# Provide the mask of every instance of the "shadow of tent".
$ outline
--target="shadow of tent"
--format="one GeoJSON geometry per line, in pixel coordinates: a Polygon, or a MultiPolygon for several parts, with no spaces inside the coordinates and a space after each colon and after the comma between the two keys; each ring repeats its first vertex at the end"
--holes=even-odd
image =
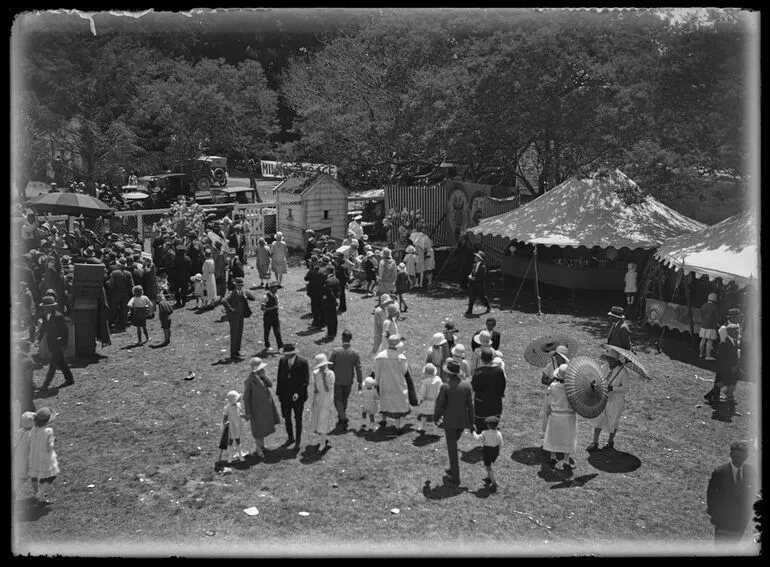
{"type": "Polygon", "coordinates": [[[559,483],[554,485],[550,486],[550,489],[555,489],[576,487],[580,487],[584,486],[587,482],[598,476],[598,473],[591,473],[593,474],[583,475],[577,477],[566,479],[559,483]]]}
{"type": "Polygon", "coordinates": [[[639,458],[629,453],[613,450],[604,449],[599,451],[595,451],[591,453],[588,459],[589,464],[600,471],[611,473],[626,473],[631,472],[637,469],[641,466],[641,462],[639,458]]]}
{"type": "Polygon", "coordinates": [[[431,480],[426,480],[422,491],[426,499],[433,500],[440,500],[457,496],[468,491],[467,487],[462,487],[454,485],[444,484],[434,487],[431,486],[431,480]]]}
{"type": "Polygon", "coordinates": [[[548,462],[548,457],[547,453],[541,450],[540,447],[528,447],[515,450],[511,455],[511,459],[519,463],[530,466],[542,465],[548,462]]]}

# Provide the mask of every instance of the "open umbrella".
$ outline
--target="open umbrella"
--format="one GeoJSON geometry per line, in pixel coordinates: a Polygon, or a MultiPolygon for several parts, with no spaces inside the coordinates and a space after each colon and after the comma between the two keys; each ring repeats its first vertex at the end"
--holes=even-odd
{"type": "Polygon", "coordinates": [[[212,243],[213,246],[217,241],[222,243],[223,247],[227,248],[227,244],[223,238],[214,232],[212,231],[207,231],[206,235],[208,236],[212,243]]]}
{"type": "Polygon", "coordinates": [[[625,360],[624,366],[643,378],[650,380],[653,379],[646,369],[641,363],[634,353],[622,348],[613,345],[605,344],[604,347],[620,354],[625,360]]]}
{"type": "Polygon", "coordinates": [[[335,250],[336,253],[341,253],[346,254],[348,253],[350,249],[350,245],[342,245],[335,250]]]}
{"type": "Polygon", "coordinates": [[[608,392],[607,383],[599,363],[593,359],[585,356],[579,356],[571,359],[568,365],[564,382],[567,399],[571,407],[581,416],[587,418],[594,418],[601,414],[607,404],[608,392]]]}
{"type": "Polygon", "coordinates": [[[78,193],[62,192],[44,194],[27,201],[26,205],[32,208],[37,212],[44,212],[54,214],[70,215],[75,216],[81,215],[90,217],[99,216],[108,216],[113,214],[114,210],[105,203],[99,199],[88,195],[78,193]]]}
{"type": "Polygon", "coordinates": [[[419,247],[425,249],[431,248],[433,244],[431,240],[424,232],[419,231],[415,231],[410,234],[409,238],[414,245],[414,246],[419,247]]]}
{"type": "Polygon", "coordinates": [[[534,366],[542,368],[546,366],[550,360],[551,354],[558,346],[562,345],[567,347],[568,351],[567,357],[571,359],[577,352],[579,345],[575,339],[567,335],[557,334],[559,335],[547,335],[537,338],[532,341],[525,347],[524,356],[525,360],[534,366]]]}

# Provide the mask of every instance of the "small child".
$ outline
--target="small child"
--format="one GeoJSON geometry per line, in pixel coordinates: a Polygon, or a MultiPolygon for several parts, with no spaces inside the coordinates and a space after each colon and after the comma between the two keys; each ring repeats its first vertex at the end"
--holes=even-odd
{"type": "Polygon", "coordinates": [[[370,249],[366,254],[364,261],[364,268],[366,284],[367,298],[373,295],[374,288],[376,281],[377,275],[378,263],[375,254],[370,249]]]}
{"type": "Polygon", "coordinates": [[[368,376],[363,382],[363,389],[361,390],[362,398],[362,418],[365,420],[361,427],[366,431],[371,425],[371,430],[375,430],[375,417],[379,410],[378,406],[379,394],[376,388],[377,382],[374,377],[368,376]],[[369,424],[366,423],[367,415],[369,418],[369,424]]]}
{"type": "Polygon", "coordinates": [[[205,291],[203,279],[201,273],[197,273],[189,279],[193,282],[194,293],[196,304],[196,308],[199,308],[205,304],[205,291]]]}
{"type": "Polygon", "coordinates": [[[31,432],[34,422],[35,412],[26,412],[22,413],[19,425],[15,433],[14,444],[14,472],[15,488],[18,493],[21,490],[29,476],[29,456],[31,432]]]}
{"type": "Polygon", "coordinates": [[[163,346],[170,344],[171,328],[171,316],[174,312],[174,308],[172,303],[166,299],[163,289],[159,289],[157,298],[157,302],[159,315],[159,319],[164,335],[164,342],[160,344],[163,346]]]}
{"type": "Polygon", "coordinates": [[[412,245],[407,246],[405,251],[406,253],[403,261],[406,267],[406,271],[410,281],[411,287],[414,287],[417,283],[417,263],[416,248],[412,245]]]}
{"type": "Polygon", "coordinates": [[[427,421],[432,418],[434,413],[436,400],[443,381],[437,374],[437,369],[435,365],[431,363],[427,363],[423,368],[423,377],[418,395],[419,404],[417,413],[420,424],[417,431],[422,435],[425,434],[425,429],[427,421]]]}
{"type": "Polygon", "coordinates": [[[49,425],[55,417],[48,407],[43,407],[36,412],[33,420],[34,426],[30,433],[29,448],[29,468],[28,472],[36,498],[43,503],[51,503],[47,495],[48,489],[52,484],[59,473],[58,461],[54,446],[55,439],[53,430],[49,425]]]}
{"type": "Polygon", "coordinates": [[[143,330],[147,341],[149,341],[149,337],[146,324],[147,316],[151,314],[153,309],[152,303],[147,296],[143,294],[143,289],[141,285],[137,285],[132,288],[133,297],[128,302],[128,306],[131,310],[132,324],[137,328],[137,345],[142,344],[142,332],[143,330]]]}
{"type": "Polygon", "coordinates": [[[435,260],[434,251],[432,247],[426,249],[424,255],[423,285],[426,287],[430,287],[432,285],[433,273],[435,266],[435,260]]]}
{"type": "Polygon", "coordinates": [[[461,380],[470,380],[472,376],[470,369],[470,365],[466,357],[466,350],[464,344],[457,343],[450,351],[453,359],[460,365],[460,375],[461,380]]]}
{"type": "Polygon", "coordinates": [[[243,457],[241,450],[241,437],[243,433],[243,426],[244,412],[241,400],[241,396],[237,391],[233,390],[228,392],[226,396],[227,402],[223,409],[222,421],[221,428],[228,426],[228,451],[227,462],[240,461],[243,457]]]}
{"type": "Polygon", "coordinates": [[[405,263],[401,262],[397,267],[396,290],[398,295],[400,312],[407,312],[407,305],[403,298],[403,294],[409,291],[411,284],[410,279],[407,273],[405,263]]]}
{"type": "Polygon", "coordinates": [[[483,480],[489,485],[490,492],[496,492],[498,486],[493,472],[492,465],[498,458],[500,450],[503,445],[503,439],[501,434],[497,428],[500,420],[495,416],[491,416],[484,419],[488,428],[480,433],[473,432],[474,439],[481,439],[483,444],[483,463],[486,468],[488,477],[483,480]]]}
{"type": "Polygon", "coordinates": [[[624,291],[628,307],[633,305],[635,295],[637,291],[637,278],[636,263],[628,263],[627,271],[624,277],[625,284],[624,291]]]}

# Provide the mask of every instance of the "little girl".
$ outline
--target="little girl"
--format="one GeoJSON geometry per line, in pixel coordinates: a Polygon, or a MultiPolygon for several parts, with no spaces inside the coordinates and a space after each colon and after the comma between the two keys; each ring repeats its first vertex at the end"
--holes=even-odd
{"type": "Polygon", "coordinates": [[[375,417],[379,410],[378,405],[379,395],[375,386],[377,383],[374,377],[369,376],[363,381],[362,398],[362,418],[365,420],[361,427],[366,431],[371,425],[371,430],[375,430],[375,417]],[[369,425],[367,425],[366,421],[367,415],[369,418],[369,425]]]}
{"type": "Polygon", "coordinates": [[[22,414],[19,426],[15,433],[14,446],[14,471],[15,487],[18,492],[23,487],[29,476],[29,455],[31,431],[34,423],[35,412],[28,412],[22,414]]]}
{"type": "Polygon", "coordinates": [[[636,263],[629,263],[627,267],[627,272],[624,277],[625,283],[624,291],[628,307],[632,305],[634,301],[634,297],[637,291],[637,280],[636,263]]]}
{"type": "Polygon", "coordinates": [[[570,470],[574,469],[575,462],[571,455],[576,452],[577,432],[577,426],[576,413],[567,400],[564,383],[567,368],[568,364],[562,364],[553,372],[553,382],[549,385],[544,406],[542,427],[544,434],[543,450],[551,452],[550,465],[555,468],[563,460],[563,469],[570,470]]]}
{"type": "Polygon", "coordinates": [[[205,290],[204,285],[203,278],[201,273],[197,273],[189,279],[193,282],[195,300],[196,302],[196,308],[199,308],[205,305],[205,290]]]}
{"type": "Polygon", "coordinates": [[[481,439],[483,444],[483,461],[487,471],[487,478],[483,479],[485,483],[489,484],[489,490],[494,493],[497,489],[497,483],[492,469],[492,465],[496,460],[503,445],[503,439],[501,434],[497,429],[499,419],[495,416],[489,416],[485,421],[488,428],[480,433],[473,432],[473,436],[477,440],[481,439]]]}
{"type": "Polygon", "coordinates": [[[432,283],[433,273],[435,269],[435,260],[434,251],[432,247],[425,250],[423,272],[423,285],[426,287],[430,287],[432,283]]]}
{"type": "Polygon", "coordinates": [[[30,433],[29,448],[29,468],[28,472],[36,498],[40,501],[46,503],[52,502],[47,498],[47,491],[59,473],[58,461],[54,446],[55,437],[52,428],[47,426],[55,419],[49,407],[43,407],[36,412],[33,420],[34,426],[30,433]]]}
{"type": "Polygon", "coordinates": [[[143,330],[147,341],[149,341],[149,337],[146,324],[146,318],[152,311],[153,307],[152,303],[147,296],[143,294],[143,289],[141,285],[137,285],[132,288],[133,297],[128,302],[128,306],[131,310],[132,324],[137,328],[137,345],[142,344],[142,332],[143,330]]]}
{"type": "Polygon", "coordinates": [[[422,435],[425,434],[425,427],[429,418],[432,419],[434,413],[437,396],[443,382],[440,376],[437,375],[437,369],[435,365],[431,363],[427,363],[423,368],[423,378],[418,395],[419,404],[417,413],[420,424],[417,431],[422,435]]]}
{"type": "Polygon", "coordinates": [[[157,300],[160,324],[164,334],[164,342],[161,344],[164,346],[170,344],[171,328],[171,316],[174,310],[173,304],[167,300],[162,289],[159,289],[157,300]]]}
{"type": "Polygon", "coordinates": [[[411,287],[414,287],[417,283],[417,270],[416,272],[417,263],[416,248],[412,245],[408,245],[405,251],[406,253],[403,262],[406,267],[406,271],[410,281],[411,287]]]}
{"type": "Polygon", "coordinates": [[[367,250],[364,261],[363,260],[365,274],[367,297],[372,297],[377,275],[377,260],[373,251],[367,250]]]}
{"type": "Polygon", "coordinates": [[[402,312],[407,312],[407,305],[403,298],[404,293],[408,292],[411,286],[411,282],[407,272],[406,264],[402,262],[397,267],[396,289],[399,301],[399,307],[402,312]]]}
{"type": "Polygon", "coordinates": [[[453,359],[460,365],[460,375],[461,380],[470,380],[472,377],[469,363],[466,358],[466,350],[463,344],[457,343],[450,351],[453,359]]]}
{"type": "Polygon", "coordinates": [[[244,412],[241,400],[241,396],[237,391],[233,390],[228,392],[226,396],[227,402],[223,409],[222,421],[221,428],[229,425],[228,432],[228,449],[227,462],[229,463],[242,460],[243,455],[241,451],[241,437],[243,433],[243,424],[244,412]]]}

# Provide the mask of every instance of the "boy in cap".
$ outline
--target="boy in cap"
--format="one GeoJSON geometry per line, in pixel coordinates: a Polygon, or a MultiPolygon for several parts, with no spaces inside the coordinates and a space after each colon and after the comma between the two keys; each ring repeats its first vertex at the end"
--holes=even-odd
{"type": "Polygon", "coordinates": [[[479,433],[473,432],[474,439],[482,441],[484,465],[487,471],[487,477],[483,481],[489,485],[490,492],[495,492],[498,486],[493,472],[492,465],[498,458],[500,450],[503,445],[503,438],[498,428],[499,418],[495,416],[490,416],[485,419],[487,429],[479,433]]]}

